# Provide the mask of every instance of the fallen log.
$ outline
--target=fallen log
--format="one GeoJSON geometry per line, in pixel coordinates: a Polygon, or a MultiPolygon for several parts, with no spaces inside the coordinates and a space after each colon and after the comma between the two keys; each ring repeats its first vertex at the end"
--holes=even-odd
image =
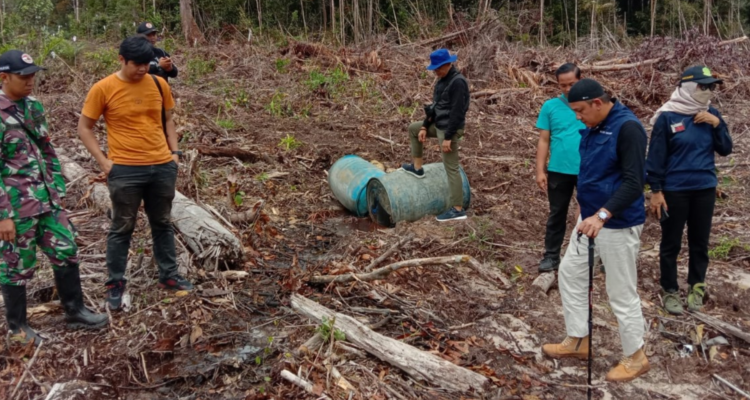
{"type": "Polygon", "coordinates": [[[227,148],[229,147],[216,148],[204,146],[197,146],[196,148],[200,155],[214,157],[223,157],[236,158],[243,162],[254,163],[260,160],[262,160],[270,164],[273,162],[267,154],[257,154],[248,150],[237,148],[227,148]]]}
{"type": "Polygon", "coordinates": [[[189,247],[205,267],[213,264],[216,269],[220,260],[229,265],[235,265],[242,261],[244,255],[242,246],[238,238],[217,221],[204,209],[176,190],[171,214],[173,223],[183,236],[189,247]]]}
{"type": "MultiPolygon", "coordinates": [[[[243,257],[242,245],[235,235],[229,231],[217,221],[204,209],[176,190],[171,215],[174,226],[182,234],[191,250],[204,265],[212,265],[217,266],[219,261],[225,262],[229,265],[234,265],[241,261],[243,257]]],[[[112,208],[109,191],[104,184],[96,182],[92,186],[90,197],[96,208],[106,211],[112,208]]],[[[59,155],[64,177],[70,181],[75,180],[90,173],[67,156],[59,155]]]]}
{"type": "Polygon", "coordinates": [[[730,335],[743,340],[748,343],[750,343],[750,333],[747,333],[732,325],[716,318],[700,312],[691,312],[692,315],[697,319],[711,326],[725,334],[730,335]]]}
{"type": "MultiPolygon", "coordinates": [[[[578,66],[580,70],[590,72],[602,72],[624,70],[631,69],[643,66],[651,65],[662,61],[662,58],[651,59],[632,63],[622,64],[598,65],[590,65],[584,64],[578,66]]],[[[561,65],[553,65],[551,70],[556,70],[561,65]]]]}
{"type": "Polygon", "coordinates": [[[450,391],[483,393],[488,382],[487,378],[479,374],[451,363],[435,355],[425,352],[405,343],[385,336],[371,330],[363,324],[351,317],[331,310],[311,300],[294,293],[291,297],[292,308],[299,313],[320,323],[323,319],[336,321],[336,328],[346,334],[346,340],[353,343],[379,359],[399,368],[412,377],[450,391]]]}
{"type": "Polygon", "coordinates": [[[614,59],[598,61],[593,63],[594,66],[601,66],[626,63],[627,59],[628,58],[616,58],[614,59]]]}
{"type": "Polygon", "coordinates": [[[556,274],[553,272],[549,273],[541,273],[533,282],[531,286],[536,287],[546,294],[556,281],[556,274]]]}
{"type": "Polygon", "coordinates": [[[426,265],[432,265],[456,263],[468,262],[471,257],[463,254],[458,256],[434,257],[433,258],[415,259],[393,263],[369,273],[357,274],[353,273],[338,275],[313,276],[307,281],[310,283],[328,283],[335,282],[340,283],[354,281],[352,280],[369,281],[383,278],[392,272],[407,267],[426,265]]]}
{"type": "Polygon", "coordinates": [[[460,36],[476,30],[480,30],[486,26],[490,21],[490,19],[480,24],[469,27],[460,31],[449,33],[445,35],[435,38],[425,40],[415,43],[408,43],[397,46],[397,48],[401,47],[410,46],[431,46],[436,44],[445,42],[456,38],[460,36]]]}
{"type": "Polygon", "coordinates": [[[654,59],[646,60],[638,62],[623,64],[606,65],[598,66],[594,65],[590,66],[586,65],[580,66],[580,69],[584,71],[595,72],[615,71],[620,70],[624,70],[631,69],[643,66],[651,65],[661,61],[661,58],[656,58],[654,59]]]}
{"type": "MultiPolygon", "coordinates": [[[[112,208],[108,189],[105,183],[94,182],[91,186],[89,197],[95,208],[105,213],[112,208]]],[[[94,176],[74,161],[65,155],[59,154],[58,156],[61,164],[63,176],[70,182],[79,181],[84,179],[88,176],[94,176]]]]}
{"type": "Polygon", "coordinates": [[[718,46],[722,46],[724,45],[740,43],[748,40],[748,37],[747,36],[744,36],[740,37],[733,39],[722,41],[718,43],[718,46]]]}

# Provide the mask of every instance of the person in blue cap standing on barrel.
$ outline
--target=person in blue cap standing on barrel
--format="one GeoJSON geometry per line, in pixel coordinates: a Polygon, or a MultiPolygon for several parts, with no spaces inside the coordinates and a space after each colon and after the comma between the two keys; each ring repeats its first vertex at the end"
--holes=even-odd
{"type": "Polygon", "coordinates": [[[438,49],[430,54],[430,64],[426,69],[433,71],[438,78],[433,94],[433,103],[425,107],[426,118],[422,121],[412,123],[408,128],[411,144],[411,153],[413,160],[413,164],[403,164],[401,169],[417,178],[424,178],[425,172],[423,168],[423,145],[427,138],[437,138],[440,143],[442,158],[447,175],[450,193],[450,202],[453,206],[437,217],[438,222],[467,219],[466,213],[463,209],[463,190],[459,164],[459,147],[458,143],[464,134],[465,118],[470,103],[469,87],[466,78],[457,70],[453,64],[457,59],[457,55],[452,55],[445,49],[438,49]]]}

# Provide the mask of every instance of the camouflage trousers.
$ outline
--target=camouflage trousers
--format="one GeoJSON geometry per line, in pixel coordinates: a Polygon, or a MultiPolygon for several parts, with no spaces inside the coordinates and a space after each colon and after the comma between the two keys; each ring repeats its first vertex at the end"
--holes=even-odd
{"type": "Polygon", "coordinates": [[[68,219],[65,210],[53,210],[53,211],[26,218],[14,218],[16,237],[13,242],[0,241],[0,284],[16,286],[26,285],[33,276],[37,265],[37,247],[46,255],[55,270],[78,264],[78,250],[75,240],[75,229],[68,219]]]}

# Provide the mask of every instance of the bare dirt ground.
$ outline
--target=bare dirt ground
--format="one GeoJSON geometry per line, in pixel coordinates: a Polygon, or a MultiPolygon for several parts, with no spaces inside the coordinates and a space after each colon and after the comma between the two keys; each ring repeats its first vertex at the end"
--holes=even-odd
{"type": "MultiPolygon", "coordinates": [[[[66,331],[48,265],[43,266],[29,290],[30,324],[48,338],[13,397],[21,399],[43,398],[53,384],[78,380],[71,398],[90,399],[308,399],[320,398],[280,379],[283,368],[299,374],[315,385],[315,391],[337,399],[585,399],[585,362],[548,360],[540,355],[541,344],[565,337],[560,298],[556,287],[545,295],[531,286],[541,254],[548,203],[534,182],[535,116],[543,101],[556,94],[552,65],[569,60],[592,62],[620,57],[643,61],[641,52],[589,56],[591,52],[532,49],[485,42],[459,47],[459,65],[471,80],[474,96],[461,149],[462,163],[473,188],[469,220],[443,225],[430,218],[385,230],[346,213],[331,195],[325,171],[342,155],[356,154],[394,169],[409,158],[407,123],[422,118],[421,104],[429,102],[433,77],[423,71],[429,48],[374,45],[348,51],[295,43],[283,47],[230,43],[203,49],[178,49],[174,58],[180,67],[214,59],[216,68],[201,75],[185,66],[173,86],[179,104],[177,120],[184,150],[193,149],[181,168],[178,190],[226,215],[249,210],[263,199],[262,217],[252,224],[235,223],[233,230],[245,246],[247,261],[229,268],[249,272],[247,277],[234,281],[220,268],[198,266],[184,246],[178,245],[181,266],[198,288],[183,297],[157,290],[147,222],[141,218],[132,245],[129,288],[132,303],[128,312],[111,313],[110,328],[98,333],[66,331]],[[291,311],[289,296],[296,292],[376,327],[377,331],[492,378],[492,395],[445,393],[375,358],[338,351],[338,358],[327,354],[328,346],[301,353],[297,348],[312,336],[319,325],[291,311]],[[434,256],[468,254],[503,274],[509,284],[489,283],[465,267],[431,266],[406,268],[378,281],[313,286],[305,282],[312,274],[336,274],[360,270],[410,232],[416,237],[383,263],[434,256]],[[198,154],[197,148],[244,149],[255,157],[210,157],[198,154]],[[333,363],[355,389],[352,395],[338,387],[325,368],[333,363]]],[[[602,274],[596,274],[594,364],[595,398],[634,399],[735,399],[739,395],[711,377],[715,374],[750,392],[750,346],[689,316],[669,317],[660,309],[658,259],[659,225],[650,217],[642,236],[639,291],[649,330],[646,339],[652,372],[629,384],[607,384],[602,378],[621,356],[616,320],[608,307],[602,274]],[[685,346],[723,335],[729,343],[686,350],[685,346]]],[[[750,229],[747,198],[750,101],[744,63],[721,67],[708,63],[728,79],[718,103],[733,132],[736,147],[731,158],[718,159],[722,198],[717,203],[711,244],[715,257],[707,275],[711,297],[705,312],[748,332],[750,328],[750,229]]],[[[88,85],[99,77],[72,73],[59,64],[40,85],[40,95],[48,110],[56,147],[95,174],[99,171],[76,138],[75,127],[88,85]]],[[[89,306],[103,312],[105,272],[104,253],[109,217],[90,208],[89,182],[72,182],[67,202],[79,231],[83,278],[89,306]]],[[[669,94],[678,69],[707,57],[695,53],[676,63],[665,61],[638,68],[592,73],[645,120],[669,94]]],[[[0,398],[10,399],[35,349],[3,346],[0,361],[0,398]]],[[[435,142],[424,155],[428,162],[440,161],[435,142]]],[[[681,280],[686,280],[687,251],[683,251],[681,280]]]]}

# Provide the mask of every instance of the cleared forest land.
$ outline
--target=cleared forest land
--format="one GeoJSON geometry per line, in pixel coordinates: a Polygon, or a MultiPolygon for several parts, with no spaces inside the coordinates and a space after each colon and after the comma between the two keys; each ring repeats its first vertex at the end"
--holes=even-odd
{"type": "MultiPolygon", "coordinates": [[[[187,399],[370,399],[580,399],[585,397],[585,361],[554,362],[541,356],[541,344],[564,337],[560,297],[555,285],[546,294],[532,285],[542,253],[547,201],[534,182],[535,118],[543,101],[558,94],[552,71],[560,62],[576,61],[645,122],[669,95],[681,69],[703,62],[726,81],[715,102],[730,126],[735,143],[734,155],[717,161],[721,186],[711,240],[710,299],[704,313],[750,333],[750,205],[748,201],[750,128],[750,59],[747,42],[722,44],[718,39],[696,35],[687,40],[653,39],[631,49],[600,51],[525,47],[492,40],[480,33],[405,46],[375,43],[346,49],[296,41],[279,45],[230,42],[214,47],[173,49],[173,59],[182,72],[173,85],[178,104],[176,120],[182,147],[188,154],[180,169],[178,190],[207,209],[241,240],[246,259],[238,264],[201,265],[197,255],[178,243],[180,263],[198,288],[184,297],[157,290],[148,226],[141,217],[134,239],[129,270],[130,310],[111,314],[110,328],[99,333],[65,331],[49,268],[42,268],[29,290],[30,323],[48,337],[15,396],[24,399],[41,398],[56,383],[74,381],[70,398],[187,399]],[[471,81],[472,100],[461,150],[462,163],[473,189],[469,220],[445,225],[428,218],[385,230],[345,212],[329,192],[326,170],[340,157],[351,153],[395,169],[410,156],[406,125],[423,117],[422,104],[430,101],[433,76],[424,70],[430,49],[445,43],[459,53],[459,67],[471,81]],[[329,333],[335,343],[306,342],[318,333],[337,329],[336,321],[324,323],[303,317],[289,300],[296,293],[353,318],[375,331],[489,378],[485,391],[462,394],[441,389],[437,383],[418,379],[354,346],[342,335],[329,333]],[[327,284],[310,284],[312,276],[360,272],[395,244],[397,249],[377,266],[418,258],[469,255],[482,266],[461,263],[406,267],[377,280],[327,284]],[[310,393],[281,377],[285,369],[313,384],[310,393]]],[[[602,378],[621,356],[616,320],[608,306],[602,274],[595,276],[594,337],[596,398],[637,399],[706,399],[739,398],[736,392],[713,378],[714,374],[750,392],[750,344],[728,331],[692,316],[668,317],[660,308],[658,274],[659,225],[652,216],[645,225],[639,264],[639,291],[648,325],[647,346],[652,372],[629,384],[606,384],[602,378]]],[[[73,69],[59,59],[49,59],[37,93],[48,110],[53,139],[60,151],[90,171],[92,177],[70,183],[67,203],[80,234],[81,268],[88,305],[103,311],[107,215],[92,205],[91,185],[99,171],[76,136],[76,123],[89,85],[117,68],[115,63],[92,58],[73,69]]],[[[34,349],[5,350],[0,362],[0,397],[10,399],[24,368],[17,360],[34,356],[34,349]]],[[[441,160],[436,141],[425,150],[426,163],[441,160]]],[[[89,54],[111,54],[110,46],[92,46],[89,54]]],[[[686,245],[679,265],[684,278],[687,261],[686,245]]],[[[576,217],[570,210],[569,232],[576,217]]]]}

